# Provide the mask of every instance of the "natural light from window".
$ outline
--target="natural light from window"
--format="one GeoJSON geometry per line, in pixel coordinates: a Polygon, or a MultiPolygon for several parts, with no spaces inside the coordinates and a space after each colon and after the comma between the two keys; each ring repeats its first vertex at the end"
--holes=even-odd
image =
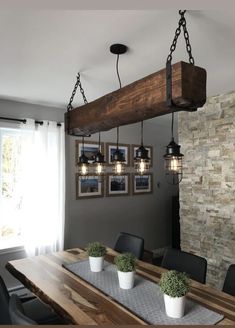
{"type": "Polygon", "coordinates": [[[21,138],[20,131],[17,129],[0,128],[0,133],[0,249],[5,249],[20,246],[22,245],[21,228],[22,217],[21,212],[22,196],[20,192],[21,188],[19,188],[20,182],[21,165],[20,161],[21,145],[21,138]]]}

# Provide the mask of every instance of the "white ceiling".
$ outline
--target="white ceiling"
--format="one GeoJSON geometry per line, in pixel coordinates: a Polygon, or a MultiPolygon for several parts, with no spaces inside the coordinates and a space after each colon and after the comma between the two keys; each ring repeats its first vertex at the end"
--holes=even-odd
{"type": "MultiPolygon", "coordinates": [[[[89,10],[83,11],[47,11],[43,10],[33,11],[1,11],[0,13],[0,98],[4,98],[62,107],[66,107],[74,84],[77,71],[81,72],[83,86],[89,101],[101,96],[118,88],[118,84],[115,69],[115,57],[109,53],[109,46],[113,43],[120,42],[126,44],[129,48],[129,52],[120,58],[120,74],[124,85],[160,69],[164,66],[169,49],[178,21],[178,11],[155,10],[147,11],[138,10],[98,11],[89,10]]],[[[188,27],[196,65],[206,68],[208,75],[208,95],[223,93],[235,89],[235,25],[234,12],[226,11],[187,11],[188,27]]],[[[187,55],[181,38],[173,59],[175,61],[183,60],[187,61],[187,55]]],[[[76,100],[75,104],[82,104],[80,95],[76,100]]]]}

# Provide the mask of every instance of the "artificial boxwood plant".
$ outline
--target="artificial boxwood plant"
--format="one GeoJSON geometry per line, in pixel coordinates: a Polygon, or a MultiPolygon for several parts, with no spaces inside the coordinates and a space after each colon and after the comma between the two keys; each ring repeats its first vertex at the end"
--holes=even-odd
{"type": "Polygon", "coordinates": [[[107,252],[106,247],[101,244],[102,243],[96,242],[92,242],[94,243],[89,243],[86,248],[86,249],[88,256],[93,257],[101,257],[105,256],[107,252]]]}
{"type": "Polygon", "coordinates": [[[188,293],[190,284],[190,280],[186,273],[182,273],[174,270],[172,270],[162,274],[159,284],[162,292],[167,295],[171,297],[180,297],[184,296],[188,293]]]}
{"type": "Polygon", "coordinates": [[[117,267],[118,271],[125,272],[130,272],[135,271],[137,260],[135,256],[131,253],[124,253],[115,257],[115,263],[117,267]]]}

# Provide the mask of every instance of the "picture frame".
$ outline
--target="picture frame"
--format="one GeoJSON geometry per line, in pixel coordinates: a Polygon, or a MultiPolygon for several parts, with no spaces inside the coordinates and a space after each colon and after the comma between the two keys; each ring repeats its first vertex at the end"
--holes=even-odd
{"type": "MultiPolygon", "coordinates": [[[[106,143],[106,154],[105,152],[106,158],[106,164],[109,166],[113,165],[112,158],[113,153],[116,151],[117,145],[116,143],[106,143]]],[[[118,146],[120,151],[122,152],[125,159],[124,165],[125,164],[126,166],[130,166],[130,145],[126,144],[119,144],[118,146]]]]}
{"type": "MultiPolygon", "coordinates": [[[[148,150],[148,155],[150,159],[150,167],[152,167],[153,163],[153,146],[148,145],[144,146],[146,145],[143,146],[148,150]]],[[[134,166],[134,159],[136,156],[136,150],[141,146],[136,144],[135,145],[131,145],[131,154],[132,162],[132,166],[134,166]]]]}
{"type": "MultiPolygon", "coordinates": [[[[84,146],[84,150],[85,154],[88,158],[88,162],[89,164],[93,164],[94,157],[98,151],[99,149],[99,143],[94,141],[86,141],[85,139],[84,146]]],[[[80,157],[82,153],[82,146],[83,148],[82,140],[76,140],[75,147],[76,151],[75,152],[75,165],[77,165],[80,157]]],[[[101,149],[102,155],[104,152],[104,144],[105,143],[101,142],[101,149]]]]}
{"type": "Polygon", "coordinates": [[[132,191],[133,195],[137,195],[142,194],[140,195],[147,194],[151,194],[153,191],[153,174],[151,173],[147,173],[143,175],[141,175],[133,173],[132,176],[132,191]]]}
{"type": "Polygon", "coordinates": [[[93,174],[89,174],[89,175],[85,177],[81,177],[77,172],[76,175],[76,199],[82,199],[93,198],[104,197],[104,183],[102,179],[100,179],[100,176],[93,174]]]}
{"type": "Polygon", "coordinates": [[[130,174],[128,173],[123,174],[119,176],[111,173],[106,175],[106,195],[107,197],[114,196],[126,196],[130,195],[130,174]]]}

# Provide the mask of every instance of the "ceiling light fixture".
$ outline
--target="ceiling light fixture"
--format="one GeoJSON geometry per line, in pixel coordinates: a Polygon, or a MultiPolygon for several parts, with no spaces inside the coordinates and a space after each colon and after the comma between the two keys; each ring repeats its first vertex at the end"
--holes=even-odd
{"type": "Polygon", "coordinates": [[[192,55],[192,50],[190,42],[186,24],[186,20],[184,16],[187,10],[179,10],[180,19],[178,24],[172,44],[170,48],[170,52],[167,58],[166,67],[166,88],[167,86],[166,95],[166,102],[168,107],[171,108],[172,113],[171,128],[171,139],[170,143],[166,146],[166,154],[164,155],[165,163],[165,175],[168,183],[175,185],[179,184],[182,180],[183,176],[182,165],[183,154],[181,154],[180,149],[181,146],[177,144],[174,140],[174,111],[179,110],[179,108],[173,103],[172,98],[172,53],[175,51],[179,35],[181,34],[181,27],[183,31],[186,44],[186,49],[189,56],[189,63],[194,66],[194,59],[192,55]]]}
{"type": "MultiPolygon", "coordinates": [[[[119,125],[117,128],[117,138],[116,149],[113,155],[112,161],[114,166],[113,165],[113,170],[116,175],[123,175],[121,174],[125,173],[125,159],[122,152],[120,151],[119,146],[119,125]]],[[[119,71],[119,56],[122,54],[126,53],[128,48],[125,45],[121,44],[114,44],[110,46],[110,52],[113,54],[117,55],[116,65],[116,69],[120,90],[122,87],[119,71]]]]}
{"type": "Polygon", "coordinates": [[[141,145],[136,151],[136,155],[134,159],[134,163],[135,169],[138,174],[142,175],[146,174],[149,170],[150,164],[150,159],[148,156],[148,150],[144,147],[143,142],[143,126],[144,122],[142,120],[141,122],[141,145]]]}

